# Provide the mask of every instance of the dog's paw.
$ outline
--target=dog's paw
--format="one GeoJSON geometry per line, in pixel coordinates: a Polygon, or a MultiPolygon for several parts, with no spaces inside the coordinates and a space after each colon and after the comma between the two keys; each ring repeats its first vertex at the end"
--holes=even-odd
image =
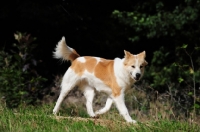
{"type": "Polygon", "coordinates": [[[93,116],[89,116],[94,119],[98,119],[100,117],[97,115],[93,116]]]}
{"type": "Polygon", "coordinates": [[[53,109],[53,114],[56,115],[57,115],[57,110],[53,109]]]}
{"type": "Polygon", "coordinates": [[[132,121],[128,121],[128,123],[133,123],[134,124],[138,122],[135,120],[130,120],[132,121]]]}

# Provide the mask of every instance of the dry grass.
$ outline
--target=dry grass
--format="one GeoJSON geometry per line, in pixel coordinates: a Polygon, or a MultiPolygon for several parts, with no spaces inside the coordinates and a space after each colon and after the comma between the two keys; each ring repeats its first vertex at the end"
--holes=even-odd
{"type": "MultiPolygon", "coordinates": [[[[143,90],[130,89],[127,93],[125,101],[131,115],[138,123],[134,124],[126,123],[122,116],[121,117],[119,113],[114,104],[109,112],[99,116],[99,118],[88,118],[84,103],[77,103],[70,104],[69,99],[65,99],[69,102],[64,102],[59,114],[59,116],[52,115],[52,110],[54,105],[44,105],[40,107],[30,107],[22,106],[21,108],[12,110],[7,109],[1,102],[0,110],[1,118],[0,123],[0,127],[5,128],[2,130],[23,131],[39,131],[43,129],[47,131],[56,131],[60,132],[65,131],[82,131],[112,131],[116,132],[123,131],[123,132],[130,131],[144,132],[157,131],[164,131],[168,130],[175,131],[199,131],[200,127],[199,115],[193,115],[192,111],[186,114],[190,116],[185,116],[184,113],[178,112],[176,110],[170,101],[171,100],[163,100],[163,97],[157,93],[152,95],[150,100],[148,96],[143,90]]],[[[94,106],[99,105],[94,109],[96,110],[104,106],[105,102],[102,101],[101,97],[106,97],[98,95],[94,102],[94,106]]],[[[80,101],[82,98],[80,96],[80,101]]]]}
{"type": "MultiPolygon", "coordinates": [[[[58,131],[56,132],[74,131],[93,132],[91,131],[100,132],[105,131],[120,132],[120,131],[124,132],[135,131],[140,132],[163,131],[167,130],[180,131],[194,131],[199,130],[199,125],[195,124],[195,122],[192,123],[184,122],[177,120],[168,120],[166,114],[165,118],[160,118],[155,116],[156,113],[152,113],[148,117],[141,111],[137,110],[137,111],[132,117],[137,119],[138,123],[136,124],[126,123],[122,117],[119,114],[115,107],[114,107],[107,113],[103,115],[98,118],[93,118],[81,117],[81,115],[75,116],[63,115],[65,116],[56,116],[52,115],[53,105],[44,105],[40,107],[28,107],[24,106],[18,109],[9,110],[5,106],[1,106],[0,112],[1,116],[0,125],[0,131],[21,131],[19,132],[27,131],[46,131],[51,132],[58,131]]],[[[79,112],[80,112],[80,107],[79,110],[73,110],[79,112]]],[[[77,107],[73,107],[73,109],[78,109],[77,107]]]]}

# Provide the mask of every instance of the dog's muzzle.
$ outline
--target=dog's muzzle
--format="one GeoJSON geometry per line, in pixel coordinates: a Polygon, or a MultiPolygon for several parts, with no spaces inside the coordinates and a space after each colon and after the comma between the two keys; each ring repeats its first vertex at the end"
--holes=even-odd
{"type": "MultiPolygon", "coordinates": [[[[134,80],[138,81],[140,79],[141,75],[140,73],[136,73],[135,77],[133,77],[134,79],[134,80]]],[[[134,76],[132,75],[134,74],[130,73],[132,76],[134,76]]]]}
{"type": "Polygon", "coordinates": [[[136,73],[136,79],[139,80],[141,75],[140,73],[136,73]]]}
{"type": "Polygon", "coordinates": [[[133,78],[137,81],[139,81],[139,80],[141,76],[141,74],[140,73],[136,73],[135,77],[133,78]]]}

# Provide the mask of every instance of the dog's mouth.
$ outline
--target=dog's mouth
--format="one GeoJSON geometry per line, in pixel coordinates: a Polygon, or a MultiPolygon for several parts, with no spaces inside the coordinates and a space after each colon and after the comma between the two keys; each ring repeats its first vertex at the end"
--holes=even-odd
{"type": "Polygon", "coordinates": [[[131,76],[135,81],[139,81],[140,79],[140,77],[136,76],[135,78],[131,72],[130,71],[131,76]]]}
{"type": "Polygon", "coordinates": [[[139,81],[140,78],[134,77],[134,80],[139,81]]]}

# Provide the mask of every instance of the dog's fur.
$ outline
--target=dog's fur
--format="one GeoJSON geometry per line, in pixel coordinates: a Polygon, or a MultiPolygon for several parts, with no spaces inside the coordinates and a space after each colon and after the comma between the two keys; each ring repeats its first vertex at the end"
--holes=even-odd
{"type": "Polygon", "coordinates": [[[136,123],[136,121],[131,118],[125,105],[124,98],[124,93],[126,89],[131,87],[136,81],[140,80],[144,72],[144,69],[147,64],[145,60],[145,51],[142,52],[136,55],[134,55],[129,52],[124,50],[125,56],[123,59],[116,58],[113,60],[109,60],[97,57],[93,57],[89,56],[80,57],[78,53],[73,49],[68,46],[67,45],[63,36],[62,40],[58,42],[57,46],[56,46],[54,54],[54,58],[62,59],[71,61],[71,65],[66,72],[63,78],[61,85],[61,90],[60,95],[53,110],[53,113],[56,114],[59,110],[61,103],[65,97],[69,92],[71,90],[77,85],[81,91],[82,90],[86,99],[86,105],[88,114],[92,117],[94,117],[100,114],[107,112],[110,108],[113,102],[115,103],[120,113],[125,119],[128,122],[136,123]],[[92,105],[95,91],[103,92],[107,93],[108,96],[105,107],[95,112],[94,113],[92,105]]]}

